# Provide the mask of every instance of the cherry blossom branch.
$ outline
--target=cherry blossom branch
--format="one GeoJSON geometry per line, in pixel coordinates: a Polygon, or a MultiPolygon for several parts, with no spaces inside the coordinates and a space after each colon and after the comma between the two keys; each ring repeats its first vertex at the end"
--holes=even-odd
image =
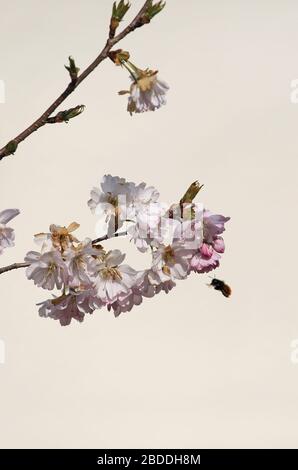
{"type": "MultiPolygon", "coordinates": [[[[0,274],[2,274],[9,271],[15,270],[21,268],[25,268],[31,265],[29,264],[31,263],[20,262],[22,263],[14,263],[10,265],[0,268],[0,274]]],[[[94,245],[103,241],[113,238],[127,235],[127,231],[123,231],[114,234],[110,236],[106,235],[98,238],[92,241],[93,246],[94,245]]]]}
{"type": "MultiPolygon", "coordinates": [[[[180,207],[184,203],[191,203],[203,186],[198,181],[194,181],[188,188],[184,195],[179,202],[180,207]]],[[[0,268],[0,274],[16,269],[28,267],[31,264],[22,262],[23,263],[14,263],[10,265],[0,268]]],[[[116,232],[110,236],[106,235],[93,240],[92,245],[96,244],[109,239],[127,235],[127,231],[120,232],[116,232]]],[[[172,218],[173,216],[173,208],[169,208],[169,217],[172,218]]]]}
{"type": "MultiPolygon", "coordinates": [[[[59,320],[62,326],[69,325],[73,319],[82,322],[86,315],[104,307],[113,312],[116,317],[142,303],[144,298],[150,298],[161,292],[169,292],[176,286],[176,281],[185,279],[193,272],[200,274],[207,273],[218,268],[225,246],[222,234],[230,218],[212,212],[192,202],[203,186],[197,181],[191,184],[178,203],[171,204],[166,211],[159,199],[159,193],[155,187],[147,185],[143,182],[139,184],[108,174],[103,177],[100,187],[92,188],[88,205],[92,213],[105,212],[106,235],[93,240],[86,238],[79,240],[72,233],[80,227],[76,221],[66,226],[51,224],[47,233],[42,232],[35,235],[35,241],[42,243],[41,251],[28,251],[23,262],[0,268],[0,274],[15,269],[27,267],[26,277],[39,287],[48,290],[58,289],[57,294],[37,304],[39,316],[59,320]],[[123,262],[127,254],[118,249],[106,249],[100,242],[116,237],[129,235],[130,240],[142,254],[150,249],[152,257],[148,268],[137,270],[123,262]],[[125,232],[116,230],[126,221],[135,224],[125,232]],[[121,198],[125,194],[125,205],[121,198]]],[[[12,227],[6,225],[21,212],[17,209],[6,209],[0,213],[0,244],[1,252],[6,248],[14,246],[15,235],[12,227]]],[[[231,296],[231,289],[224,281],[214,278],[210,284],[214,289],[220,291],[226,298],[231,296]]],[[[121,0],[120,5],[123,5],[125,0],[121,0]]]]}
{"type": "Polygon", "coordinates": [[[136,16],[126,28],[116,36],[112,37],[111,32],[103,49],[92,63],[78,76],[76,70],[75,65],[73,60],[74,69],[71,66],[71,58],[70,61],[70,67],[67,67],[70,73],[71,81],[66,88],[50,106],[46,110],[42,115],[17,136],[7,143],[4,147],[0,149],[0,160],[10,155],[13,155],[17,149],[18,145],[33,133],[48,123],[61,122],[59,119],[55,120],[48,120],[53,113],[66,99],[95,69],[100,63],[108,57],[113,46],[137,28],[140,27],[149,22],[156,13],[151,11],[154,6],[160,8],[164,6],[158,4],[153,6],[152,0],[146,0],[143,6],[136,16]]]}

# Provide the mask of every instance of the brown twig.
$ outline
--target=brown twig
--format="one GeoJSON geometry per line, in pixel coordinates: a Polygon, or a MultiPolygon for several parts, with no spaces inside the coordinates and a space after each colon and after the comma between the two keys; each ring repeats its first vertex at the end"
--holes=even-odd
{"type": "Polygon", "coordinates": [[[24,268],[29,266],[31,264],[27,263],[14,263],[5,267],[0,268],[0,274],[13,270],[20,268],[24,268]]]}
{"type": "Polygon", "coordinates": [[[144,24],[148,23],[145,13],[150,4],[150,0],[146,0],[143,6],[131,23],[121,32],[113,38],[109,38],[101,52],[91,64],[74,80],[69,83],[67,87],[39,118],[2,148],[0,150],[0,160],[10,155],[14,154],[19,144],[36,131],[45,125],[48,119],[53,113],[80,84],[84,80],[88,77],[101,62],[107,58],[109,53],[113,46],[134,30],[144,24]]]}
{"type": "Polygon", "coordinates": [[[93,246],[94,245],[103,241],[113,238],[122,236],[126,236],[127,235],[127,231],[124,231],[116,233],[111,236],[106,235],[102,237],[96,239],[92,241],[93,246]]]}

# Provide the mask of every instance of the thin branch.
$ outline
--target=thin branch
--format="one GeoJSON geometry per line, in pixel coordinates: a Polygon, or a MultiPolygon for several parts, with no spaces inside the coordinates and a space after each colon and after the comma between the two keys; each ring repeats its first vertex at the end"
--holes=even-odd
{"type": "Polygon", "coordinates": [[[94,245],[103,241],[113,238],[122,236],[126,236],[127,235],[127,231],[124,231],[116,233],[111,236],[106,235],[102,237],[96,239],[92,241],[93,246],[94,245]]]}
{"type": "Polygon", "coordinates": [[[66,88],[60,95],[48,108],[41,116],[17,136],[14,138],[0,150],[0,160],[10,155],[14,154],[19,144],[36,131],[46,124],[48,119],[53,113],[80,84],[84,80],[88,77],[101,62],[107,58],[109,53],[113,46],[134,30],[147,22],[144,15],[147,9],[150,4],[151,0],[146,0],[143,6],[139,12],[129,25],[121,32],[113,38],[109,38],[101,52],[96,58],[76,79],[71,81],[66,88]]]}
{"type": "Polygon", "coordinates": [[[20,268],[24,268],[29,266],[31,264],[27,263],[14,263],[5,267],[0,268],[0,274],[13,270],[20,268]]]}

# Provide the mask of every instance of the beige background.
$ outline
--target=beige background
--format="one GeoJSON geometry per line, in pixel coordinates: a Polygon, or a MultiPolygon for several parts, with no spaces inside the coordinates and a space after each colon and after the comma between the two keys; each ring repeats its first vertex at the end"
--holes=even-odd
{"type": "MultiPolygon", "coordinates": [[[[135,32],[121,43],[139,66],[156,68],[171,87],[167,107],[154,113],[130,117],[126,111],[126,98],[116,94],[128,85],[127,73],[106,60],[80,87],[63,108],[85,103],[87,111],[67,125],[54,125],[41,130],[21,145],[16,155],[1,162],[1,209],[18,206],[23,212],[14,222],[17,238],[16,246],[1,257],[1,265],[22,260],[25,252],[33,248],[32,234],[47,229],[50,223],[67,224],[75,220],[81,223],[79,236],[94,236],[95,221],[86,204],[90,189],[104,173],[119,174],[137,182],[144,180],[160,189],[163,201],[176,201],[194,178],[205,184],[202,199],[211,210],[232,216],[225,238],[227,250],[218,274],[233,286],[233,296],[228,300],[205,286],[208,276],[193,276],[178,285],[171,295],[160,295],[117,319],[102,309],[82,323],[63,329],[56,322],[39,318],[35,304],[49,295],[25,279],[22,269],[1,276],[0,338],[6,342],[6,363],[0,366],[0,447],[293,447],[297,447],[298,364],[291,363],[291,341],[298,337],[296,246],[297,216],[298,106],[290,102],[290,81],[298,77],[298,3],[294,0],[187,0],[168,0],[166,10],[151,24],[135,32]]],[[[105,42],[112,0],[1,1],[1,77],[6,83],[6,104],[0,104],[1,123],[0,137],[3,144],[36,118],[63,89],[68,78],[63,66],[71,53],[83,70],[93,59],[105,42]]],[[[108,243],[128,251],[128,262],[141,269],[149,261],[124,240],[108,243]]],[[[143,2],[135,0],[129,18],[143,2]]]]}

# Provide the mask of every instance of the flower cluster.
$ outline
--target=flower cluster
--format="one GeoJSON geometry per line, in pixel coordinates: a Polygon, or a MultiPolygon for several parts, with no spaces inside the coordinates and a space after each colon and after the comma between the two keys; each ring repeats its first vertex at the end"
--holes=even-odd
{"type": "Polygon", "coordinates": [[[48,233],[40,233],[34,236],[40,247],[39,251],[29,251],[24,260],[29,265],[25,273],[37,286],[47,290],[57,289],[60,293],[39,304],[39,315],[61,321],[61,325],[68,325],[72,319],[83,321],[86,314],[91,314],[97,309],[104,307],[113,311],[115,316],[131,310],[133,306],[141,304],[144,298],[153,296],[163,291],[167,293],[173,289],[177,280],[183,280],[193,271],[199,273],[207,272],[218,267],[220,256],[224,251],[224,243],[221,235],[229,218],[214,214],[204,209],[201,204],[194,204],[192,200],[201,187],[195,182],[187,193],[187,202],[183,199],[178,203],[168,207],[159,201],[159,194],[156,189],[143,183],[135,184],[117,176],[104,175],[99,187],[93,188],[88,204],[92,212],[98,216],[97,228],[101,227],[101,236],[93,241],[88,237],[81,241],[73,235],[79,225],[74,222],[66,227],[51,225],[48,233]],[[139,272],[124,262],[125,256],[118,248],[107,252],[101,244],[104,239],[126,234],[140,252],[151,251],[152,259],[151,267],[139,272]]]}
{"type": "Polygon", "coordinates": [[[20,212],[18,209],[7,209],[0,212],[0,254],[2,254],[5,248],[14,246],[14,244],[15,234],[13,229],[7,226],[7,223],[17,216],[20,212]]]}

